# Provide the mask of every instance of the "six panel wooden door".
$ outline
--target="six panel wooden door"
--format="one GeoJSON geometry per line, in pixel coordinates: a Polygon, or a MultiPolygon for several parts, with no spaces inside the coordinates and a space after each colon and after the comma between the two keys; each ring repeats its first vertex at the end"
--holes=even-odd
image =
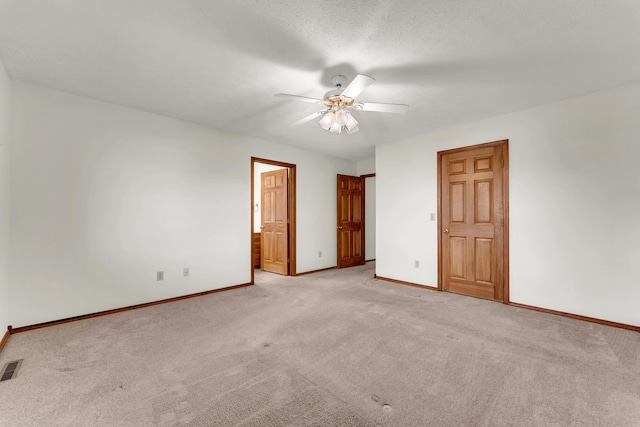
{"type": "Polygon", "coordinates": [[[441,155],[441,229],[442,285],[446,291],[499,301],[503,301],[503,264],[504,216],[503,182],[504,176],[503,149],[501,145],[441,155]]]}
{"type": "Polygon", "coordinates": [[[337,267],[341,268],[364,264],[364,219],[363,215],[364,211],[364,179],[360,177],[341,175],[337,175],[337,251],[338,255],[337,263],[337,267]]]}
{"type": "Polygon", "coordinates": [[[288,264],[289,260],[288,247],[288,168],[261,173],[261,270],[285,275],[289,273],[288,264]]]}

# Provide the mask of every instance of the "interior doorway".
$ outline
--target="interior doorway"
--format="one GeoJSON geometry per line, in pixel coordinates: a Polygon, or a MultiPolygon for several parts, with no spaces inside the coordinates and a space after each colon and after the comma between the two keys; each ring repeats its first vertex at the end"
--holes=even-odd
{"type": "Polygon", "coordinates": [[[337,268],[343,268],[363,264],[370,261],[375,261],[376,256],[375,227],[376,214],[375,209],[375,173],[357,176],[337,175],[337,220],[336,224],[337,232],[337,268]]]}
{"type": "Polygon", "coordinates": [[[295,195],[296,181],[296,165],[272,160],[251,157],[251,284],[255,279],[255,267],[263,270],[286,275],[296,275],[296,199],[295,195]]]}
{"type": "Polygon", "coordinates": [[[446,291],[507,303],[509,302],[509,277],[508,166],[508,139],[473,146],[438,152],[438,241],[439,289],[446,291]]]}
{"type": "Polygon", "coordinates": [[[338,174],[337,179],[337,268],[342,268],[365,264],[365,259],[364,212],[365,205],[364,196],[364,178],[338,174]]]}

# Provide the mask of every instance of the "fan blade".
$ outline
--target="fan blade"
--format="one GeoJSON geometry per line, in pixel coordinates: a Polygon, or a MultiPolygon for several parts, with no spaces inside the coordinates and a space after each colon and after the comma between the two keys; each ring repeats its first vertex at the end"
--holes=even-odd
{"type": "Polygon", "coordinates": [[[323,101],[319,99],[289,94],[279,93],[280,94],[275,94],[276,97],[306,102],[319,104],[323,102],[323,101]]]}
{"type": "Polygon", "coordinates": [[[344,90],[341,95],[349,98],[354,99],[368,87],[375,82],[375,79],[365,75],[358,74],[348,86],[344,90]]]}
{"type": "Polygon", "coordinates": [[[315,118],[319,117],[324,114],[325,110],[321,110],[323,111],[316,112],[299,120],[294,123],[290,124],[291,127],[298,126],[314,119],[315,118]]]}
{"type": "Polygon", "coordinates": [[[365,102],[367,103],[361,103],[361,110],[364,111],[384,112],[393,113],[406,113],[409,108],[409,105],[401,104],[374,103],[365,102]]]}

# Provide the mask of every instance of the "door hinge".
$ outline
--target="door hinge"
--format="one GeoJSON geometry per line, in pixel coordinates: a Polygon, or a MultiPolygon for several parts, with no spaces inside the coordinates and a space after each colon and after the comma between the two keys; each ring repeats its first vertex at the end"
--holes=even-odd
{"type": "Polygon", "coordinates": [[[504,219],[501,219],[501,226],[504,227],[504,219]]]}
{"type": "Polygon", "coordinates": [[[501,167],[504,168],[504,159],[502,159],[501,162],[501,167]]]}
{"type": "Polygon", "coordinates": [[[290,220],[288,217],[287,219],[287,224],[291,223],[290,222],[290,220]]]}
{"type": "Polygon", "coordinates": [[[287,261],[288,265],[290,263],[290,259],[288,257],[287,261]]]}

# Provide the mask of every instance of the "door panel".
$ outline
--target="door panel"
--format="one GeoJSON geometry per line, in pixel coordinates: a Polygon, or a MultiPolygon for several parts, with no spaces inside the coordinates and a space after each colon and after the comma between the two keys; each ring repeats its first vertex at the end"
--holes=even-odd
{"type": "Polygon", "coordinates": [[[441,272],[442,286],[444,290],[494,300],[503,300],[503,243],[504,233],[503,226],[505,218],[503,196],[503,145],[493,145],[488,147],[465,150],[456,150],[451,153],[442,154],[440,159],[441,199],[441,240],[441,272]]]}
{"type": "Polygon", "coordinates": [[[364,179],[360,177],[356,177],[343,175],[337,175],[337,187],[338,191],[337,198],[337,252],[338,256],[337,267],[340,268],[364,264],[364,220],[363,216],[364,206],[364,179]]]}
{"type": "Polygon", "coordinates": [[[450,242],[450,254],[451,264],[450,277],[465,280],[466,278],[466,252],[467,254],[466,245],[466,237],[451,237],[450,242]]]}
{"type": "Polygon", "coordinates": [[[262,238],[261,245],[261,270],[285,275],[289,273],[288,264],[288,231],[289,227],[288,220],[288,168],[261,173],[261,234],[262,238]]]}
{"type": "Polygon", "coordinates": [[[493,284],[493,269],[492,267],[494,263],[493,254],[493,250],[494,244],[493,239],[481,238],[475,238],[475,280],[478,282],[483,282],[487,284],[493,284]]]}
{"type": "Polygon", "coordinates": [[[492,164],[493,166],[493,156],[490,156],[482,158],[477,158],[475,159],[474,170],[476,172],[481,172],[492,171],[493,169],[492,164]]]}
{"type": "Polygon", "coordinates": [[[465,201],[466,199],[466,182],[457,182],[455,183],[451,183],[450,188],[450,221],[453,223],[457,223],[464,224],[466,221],[465,217],[466,211],[465,201]]]}
{"type": "Polygon", "coordinates": [[[475,224],[486,223],[492,223],[493,213],[493,184],[492,180],[479,180],[475,182],[475,193],[474,197],[475,203],[475,224]]]}

